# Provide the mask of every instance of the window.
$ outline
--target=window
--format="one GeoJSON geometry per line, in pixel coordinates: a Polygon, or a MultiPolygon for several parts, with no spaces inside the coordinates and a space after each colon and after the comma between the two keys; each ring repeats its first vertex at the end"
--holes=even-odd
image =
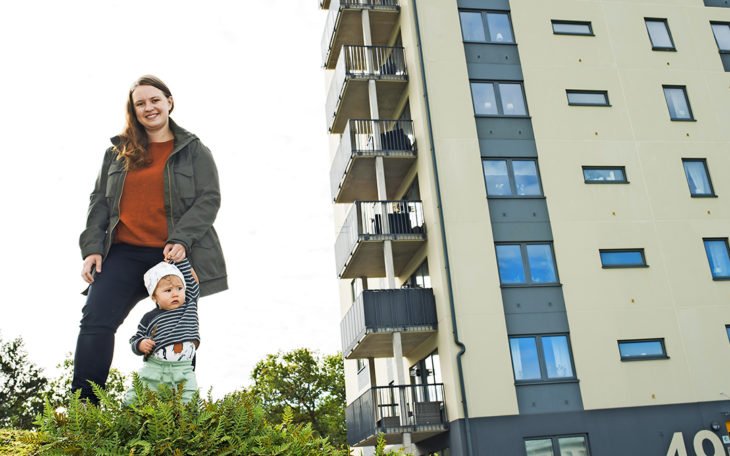
{"type": "Polygon", "coordinates": [[[687,94],[685,86],[663,86],[664,93],[668,108],[669,109],[670,119],[674,121],[690,121],[694,120],[687,94]]]}
{"type": "Polygon", "coordinates": [[[642,340],[628,340],[618,341],[619,350],[622,361],[642,360],[653,359],[668,359],[664,343],[664,339],[646,339],[642,340]]]}
{"type": "Polygon", "coordinates": [[[366,364],[364,359],[363,359],[360,358],[356,359],[356,369],[358,373],[362,371],[362,370],[366,368],[367,364],[366,364]]]}
{"type": "Polygon", "coordinates": [[[547,243],[524,243],[520,244],[496,244],[496,253],[501,285],[529,285],[556,284],[558,281],[552,245],[547,243]]]}
{"type": "Polygon", "coordinates": [[[514,40],[509,13],[505,12],[498,12],[460,11],[460,15],[463,40],[467,42],[501,43],[514,44],[514,40]]]}
{"type": "Polygon", "coordinates": [[[363,284],[363,278],[356,278],[352,280],[350,285],[352,302],[354,303],[362,293],[364,289],[363,284]]]}
{"type": "Polygon", "coordinates": [[[730,325],[726,325],[725,327],[727,336],[728,336],[728,340],[730,341],[730,325]]]}
{"type": "Polygon", "coordinates": [[[730,280],[730,255],[728,245],[728,238],[722,239],[703,239],[706,253],[711,271],[714,280],[730,280]]]}
{"type": "Polygon", "coordinates": [[[587,439],[586,435],[575,435],[573,436],[564,436],[548,437],[525,439],[525,447],[527,456],[590,456],[587,439]]]}
{"type": "Polygon", "coordinates": [[[645,23],[652,46],[652,50],[671,51],[675,51],[676,49],[673,42],[669,28],[668,23],[666,19],[659,19],[645,18],[645,23]]]}
{"type": "Polygon", "coordinates": [[[501,197],[542,196],[542,194],[536,160],[509,159],[489,159],[483,161],[483,169],[487,190],[488,197],[501,197]]]}
{"type": "Polygon", "coordinates": [[[730,52],[730,23],[726,23],[712,22],[711,25],[712,29],[718,48],[720,52],[730,52]]]}
{"type": "Polygon", "coordinates": [[[598,166],[582,166],[585,183],[592,184],[624,184],[628,183],[626,176],[625,167],[621,166],[610,167],[598,166]]]}
{"type": "Polygon", "coordinates": [[[610,106],[607,91],[576,90],[566,90],[568,104],[572,106],[610,106]]]}
{"type": "Polygon", "coordinates": [[[713,189],[705,159],[682,159],[682,161],[685,173],[691,196],[694,197],[712,197],[716,196],[713,189]]]}
{"type": "Polygon", "coordinates": [[[575,21],[552,20],[552,28],[554,34],[563,35],[576,35],[593,36],[594,34],[592,28],[591,22],[575,21]]]}
{"type": "Polygon", "coordinates": [[[497,116],[527,116],[527,111],[523,91],[521,83],[509,82],[473,82],[471,85],[474,107],[476,115],[497,116]]]}
{"type": "Polygon", "coordinates": [[[514,336],[509,338],[515,381],[522,382],[546,381],[575,378],[570,347],[567,335],[538,335],[536,336],[514,336]]]}
{"type": "Polygon", "coordinates": [[[603,268],[622,268],[643,267],[647,267],[646,261],[643,249],[601,249],[599,251],[602,265],[603,268]]]}
{"type": "Polygon", "coordinates": [[[406,281],[403,285],[404,287],[415,288],[431,288],[431,284],[427,261],[425,259],[418,268],[414,272],[406,281]]]}

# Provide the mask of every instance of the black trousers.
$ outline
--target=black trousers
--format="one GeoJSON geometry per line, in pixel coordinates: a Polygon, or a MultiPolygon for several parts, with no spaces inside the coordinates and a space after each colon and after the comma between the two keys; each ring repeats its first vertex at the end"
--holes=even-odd
{"type": "Polygon", "coordinates": [[[153,266],[163,260],[163,248],[140,247],[114,243],[102,266],[102,272],[96,275],[93,283],[89,289],[86,303],[83,309],[74,360],[74,373],[72,383],[72,391],[81,390],[81,398],[85,398],[96,404],[97,400],[88,381],[105,387],[113,356],[116,331],[136,304],[148,296],[143,281],[144,273],[153,266]]]}

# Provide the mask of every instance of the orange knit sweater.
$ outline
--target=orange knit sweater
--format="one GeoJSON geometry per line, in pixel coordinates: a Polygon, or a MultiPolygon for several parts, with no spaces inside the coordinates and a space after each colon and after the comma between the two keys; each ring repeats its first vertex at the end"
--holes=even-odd
{"type": "Polygon", "coordinates": [[[167,218],[164,203],[164,180],[165,164],[173,149],[174,139],[166,142],[149,144],[148,149],[152,163],[147,167],[127,172],[120,203],[120,219],[115,231],[115,242],[148,247],[164,247],[168,234],[167,218]]]}

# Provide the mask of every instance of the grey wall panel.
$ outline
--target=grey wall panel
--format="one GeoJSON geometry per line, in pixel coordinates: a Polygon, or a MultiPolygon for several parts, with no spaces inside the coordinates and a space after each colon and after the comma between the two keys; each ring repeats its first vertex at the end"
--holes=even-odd
{"type": "Polygon", "coordinates": [[[515,242],[538,241],[552,241],[552,235],[546,203],[544,199],[501,199],[489,198],[488,203],[494,238],[495,242],[515,242]]]}
{"type": "Polygon", "coordinates": [[[531,139],[519,140],[521,139],[480,139],[479,144],[482,157],[529,157],[533,158],[537,157],[537,151],[535,141],[531,139]]]}
{"type": "Polygon", "coordinates": [[[500,10],[509,11],[509,0],[458,0],[457,4],[459,8],[487,9],[500,10]]]}
{"type": "Polygon", "coordinates": [[[524,335],[546,333],[568,333],[569,329],[566,312],[541,312],[529,313],[525,312],[518,314],[511,314],[505,315],[506,325],[508,334],[513,335],[524,335]]]}
{"type": "Polygon", "coordinates": [[[503,140],[507,139],[518,140],[535,140],[530,118],[481,117],[476,117],[476,123],[478,136],[480,140],[494,140],[499,139],[503,140]]]}
{"type": "Polygon", "coordinates": [[[561,286],[544,286],[542,287],[506,287],[502,288],[502,296],[504,305],[505,313],[510,314],[537,312],[565,312],[565,305],[561,286]]]}
{"type": "Polygon", "coordinates": [[[516,45],[506,45],[483,43],[464,43],[469,79],[472,80],[494,80],[523,81],[523,77],[516,45]]]}
{"type": "Polygon", "coordinates": [[[496,242],[509,242],[524,241],[528,242],[533,241],[548,241],[552,240],[551,229],[549,221],[532,223],[527,221],[499,222],[492,219],[492,225],[493,237],[496,242]]]}
{"type": "Polygon", "coordinates": [[[724,70],[727,72],[730,71],[730,54],[724,53],[720,54],[720,55],[724,70]]]}
{"type": "Polygon", "coordinates": [[[511,81],[522,81],[522,76],[521,67],[513,65],[501,65],[474,63],[468,63],[467,69],[470,80],[488,80],[511,81]]]}
{"type": "MultiPolygon", "coordinates": [[[[486,456],[525,455],[524,439],[533,437],[578,434],[587,434],[592,456],[641,456],[666,455],[674,432],[682,432],[689,454],[694,456],[693,439],[698,431],[707,430],[713,421],[723,425],[730,410],[730,400],[700,403],[596,410],[483,418],[472,416],[470,420],[471,438],[475,455],[486,456]]],[[[464,420],[450,422],[449,444],[452,455],[466,455],[464,420]]],[[[442,435],[418,443],[418,455],[444,448],[442,435]]],[[[711,449],[705,454],[714,454],[711,449]]]]}
{"type": "Polygon", "coordinates": [[[704,0],[704,2],[705,6],[730,8],[730,0],[704,0]]]}
{"type": "Polygon", "coordinates": [[[583,409],[583,406],[578,383],[564,383],[521,385],[516,386],[517,397],[520,414],[551,413],[558,412],[579,411],[583,409]]]}

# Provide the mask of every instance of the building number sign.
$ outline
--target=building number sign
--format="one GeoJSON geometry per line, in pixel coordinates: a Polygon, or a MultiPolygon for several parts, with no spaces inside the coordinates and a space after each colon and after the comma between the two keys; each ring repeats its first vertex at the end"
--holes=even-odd
{"type": "Polygon", "coordinates": [[[694,435],[693,444],[694,453],[688,453],[687,448],[685,445],[684,437],[682,432],[675,432],[672,437],[666,456],[722,456],[727,454],[722,441],[716,434],[708,430],[700,430],[694,435]],[[713,453],[706,453],[703,446],[705,441],[711,442],[713,453]]]}

